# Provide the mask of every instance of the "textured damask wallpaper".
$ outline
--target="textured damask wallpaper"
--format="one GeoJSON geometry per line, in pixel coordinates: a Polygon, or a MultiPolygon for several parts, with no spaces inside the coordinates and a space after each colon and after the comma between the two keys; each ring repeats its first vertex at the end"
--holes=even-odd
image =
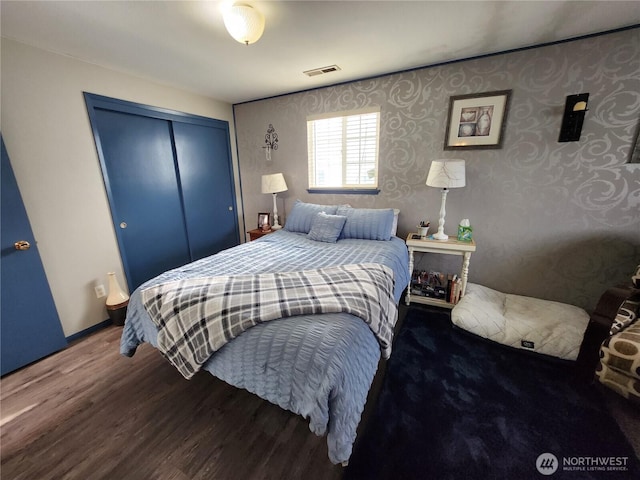
{"type": "MultiPolygon", "coordinates": [[[[234,106],[246,229],[256,228],[258,212],[272,210],[272,197],[260,193],[261,174],[283,172],[290,190],[279,196],[279,211],[285,217],[295,199],[324,204],[345,203],[361,207],[393,207],[401,209],[398,235],[403,237],[425,218],[437,225],[441,191],[424,185],[431,160],[441,158],[466,159],[467,187],[449,191],[445,231],[451,235],[462,218],[470,218],[478,250],[471,258],[470,281],[506,292],[571,303],[592,311],[601,293],[610,286],[627,282],[640,259],[640,165],[627,164],[640,114],[640,28],[565,43],[389,75],[234,106]],[[380,173],[380,194],[376,196],[307,194],[306,115],[360,108],[371,105],[381,106],[380,173]],[[449,96],[485,92],[512,89],[502,150],[443,151],[449,96]],[[566,95],[589,92],[589,105],[580,142],[561,143],[557,142],[566,95]],[[279,137],[279,148],[268,163],[262,146],[268,125],[272,123],[279,137]]],[[[425,254],[419,259],[419,268],[458,272],[460,258],[425,254]]]]}

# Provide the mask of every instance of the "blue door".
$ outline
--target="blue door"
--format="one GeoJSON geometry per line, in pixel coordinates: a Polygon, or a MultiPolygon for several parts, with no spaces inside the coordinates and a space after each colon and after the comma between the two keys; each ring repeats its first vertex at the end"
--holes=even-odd
{"type": "Polygon", "coordinates": [[[1,214],[0,297],[0,368],[3,375],[59,350],[64,348],[67,344],[30,225],[4,143],[1,139],[1,214]]]}
{"type": "Polygon", "coordinates": [[[121,255],[130,290],[168,269],[189,263],[190,257],[176,170],[171,137],[171,126],[170,121],[108,110],[96,109],[94,113],[94,121],[99,134],[106,172],[104,176],[110,195],[111,211],[120,246],[121,255]]]}
{"type": "Polygon", "coordinates": [[[134,289],[149,279],[165,271],[218,252],[239,243],[228,122],[216,120],[85,93],[85,97],[92,126],[125,272],[130,290],[134,289]]]}
{"type": "Polygon", "coordinates": [[[229,161],[228,130],[202,125],[173,122],[173,129],[182,189],[186,223],[192,259],[197,260],[238,244],[238,238],[234,205],[233,175],[229,161]]]}

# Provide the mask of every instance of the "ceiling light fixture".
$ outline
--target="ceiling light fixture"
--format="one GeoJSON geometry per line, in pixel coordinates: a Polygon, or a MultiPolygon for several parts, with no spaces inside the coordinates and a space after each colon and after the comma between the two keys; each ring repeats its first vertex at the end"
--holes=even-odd
{"type": "Polygon", "coordinates": [[[248,5],[240,4],[235,4],[223,13],[224,24],[229,34],[236,40],[247,45],[252,44],[259,40],[263,33],[265,24],[265,20],[263,15],[259,11],[248,5]]]}

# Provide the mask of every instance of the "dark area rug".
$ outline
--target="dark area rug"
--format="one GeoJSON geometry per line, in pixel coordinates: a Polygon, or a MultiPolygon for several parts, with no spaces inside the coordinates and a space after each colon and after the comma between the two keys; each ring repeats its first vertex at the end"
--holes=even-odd
{"type": "Polygon", "coordinates": [[[601,392],[594,386],[574,379],[571,363],[505,347],[472,335],[451,325],[448,313],[411,307],[396,341],[376,407],[362,438],[357,443],[345,473],[344,479],[527,479],[531,478],[572,479],[605,479],[640,478],[640,466],[632,448],[607,410],[601,392]],[[537,458],[546,453],[554,454],[556,462],[549,456],[537,458]],[[613,464],[616,470],[601,463],[613,464]]]}

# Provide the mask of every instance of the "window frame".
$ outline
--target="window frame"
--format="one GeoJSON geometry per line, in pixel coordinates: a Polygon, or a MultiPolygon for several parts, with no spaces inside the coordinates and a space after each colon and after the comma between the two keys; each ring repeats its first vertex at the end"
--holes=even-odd
{"type": "MultiPolygon", "coordinates": [[[[381,106],[371,106],[365,108],[311,115],[307,116],[307,144],[308,166],[308,193],[375,194],[380,192],[378,187],[379,183],[380,120],[381,114],[381,106]],[[348,152],[346,149],[347,138],[345,134],[346,130],[347,117],[366,115],[376,113],[375,126],[375,152],[373,161],[374,165],[374,183],[370,184],[345,184],[348,152]],[[341,119],[342,123],[341,146],[342,186],[319,186],[315,185],[316,168],[315,145],[313,144],[312,123],[316,121],[326,119],[341,119]]],[[[364,137],[358,137],[359,140],[364,137]]]]}

